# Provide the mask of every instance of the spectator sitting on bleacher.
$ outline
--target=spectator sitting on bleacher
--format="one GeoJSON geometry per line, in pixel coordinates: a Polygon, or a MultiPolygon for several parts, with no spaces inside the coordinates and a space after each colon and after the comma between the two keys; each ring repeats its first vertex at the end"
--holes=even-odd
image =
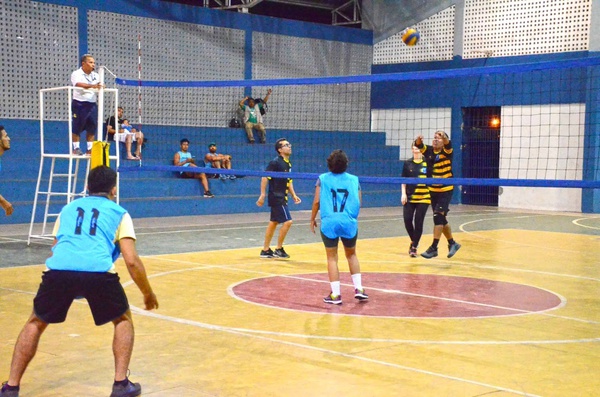
{"type": "Polygon", "coordinates": [[[140,131],[138,131],[130,126],[128,121],[123,118],[123,108],[118,106],[117,123],[114,116],[109,117],[106,122],[107,140],[110,141],[117,141],[125,143],[127,154],[127,160],[139,160],[141,156],[141,150],[144,140],[144,134],[140,131]],[[137,143],[135,155],[132,154],[132,143],[134,137],[137,143]],[[118,132],[114,127],[118,128],[118,132]]]}
{"type": "MultiPolygon", "coordinates": [[[[185,167],[197,167],[195,160],[191,153],[188,151],[189,145],[189,140],[186,138],[182,138],[180,142],[181,150],[175,153],[173,160],[173,164],[176,166],[185,167]]],[[[210,192],[207,178],[205,173],[184,172],[180,172],[180,177],[185,178],[190,178],[199,179],[204,189],[204,198],[212,198],[215,196],[210,192]]]]}
{"type": "MultiPolygon", "coordinates": [[[[205,156],[205,160],[206,167],[210,168],[221,169],[231,169],[231,155],[221,154],[217,154],[217,147],[216,143],[212,142],[208,146],[209,152],[205,156]]],[[[221,180],[230,179],[236,179],[235,175],[220,174],[219,176],[221,180]]]]}

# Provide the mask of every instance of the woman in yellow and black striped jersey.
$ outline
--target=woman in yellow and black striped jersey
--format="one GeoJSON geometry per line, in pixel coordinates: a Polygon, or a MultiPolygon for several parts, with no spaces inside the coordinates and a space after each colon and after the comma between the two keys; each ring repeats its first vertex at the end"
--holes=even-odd
{"type": "MultiPolygon", "coordinates": [[[[429,188],[433,213],[434,228],[433,233],[433,240],[432,244],[421,256],[428,259],[438,256],[438,243],[443,233],[448,242],[448,258],[454,256],[461,246],[453,238],[450,225],[446,218],[449,211],[449,206],[453,193],[453,184],[431,184],[429,188]]],[[[423,143],[423,136],[418,136],[413,144],[418,147],[429,166],[431,171],[431,177],[436,178],[453,178],[452,170],[453,148],[448,136],[444,131],[436,131],[434,135],[432,146],[428,146],[423,143]]]]}

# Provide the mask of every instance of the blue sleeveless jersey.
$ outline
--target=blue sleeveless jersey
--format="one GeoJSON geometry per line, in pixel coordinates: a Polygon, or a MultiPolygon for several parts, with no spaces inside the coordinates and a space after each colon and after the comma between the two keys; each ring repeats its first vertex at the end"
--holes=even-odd
{"type": "Polygon", "coordinates": [[[352,238],[357,234],[358,228],[357,219],[360,209],[360,201],[359,194],[360,186],[358,177],[348,173],[336,174],[330,172],[319,176],[320,186],[321,232],[326,236],[331,239],[339,237],[352,238]]]}
{"type": "Polygon", "coordinates": [[[53,270],[63,270],[87,272],[105,272],[109,271],[120,254],[120,249],[115,240],[117,231],[126,210],[107,198],[98,196],[89,196],[72,201],[62,209],[59,218],[60,222],[56,237],[58,241],[52,249],[53,253],[46,261],[47,268],[53,270]]]}

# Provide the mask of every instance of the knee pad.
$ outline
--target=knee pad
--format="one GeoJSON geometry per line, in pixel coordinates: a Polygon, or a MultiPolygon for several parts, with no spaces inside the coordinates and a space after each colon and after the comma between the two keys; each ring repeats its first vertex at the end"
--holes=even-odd
{"type": "Polygon", "coordinates": [[[447,224],[446,216],[442,213],[435,212],[433,216],[434,225],[442,225],[442,226],[447,224]]]}

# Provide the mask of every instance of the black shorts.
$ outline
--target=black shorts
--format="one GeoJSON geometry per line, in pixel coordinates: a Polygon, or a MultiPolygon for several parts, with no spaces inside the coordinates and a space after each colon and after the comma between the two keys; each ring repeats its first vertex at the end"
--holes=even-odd
{"type": "Polygon", "coordinates": [[[102,325],[120,317],[129,309],[128,301],[118,275],[114,273],[83,272],[50,270],[43,273],[41,283],[34,301],[34,311],[37,317],[47,323],[59,323],[64,322],[68,311],[74,299],[83,298],[87,299],[96,325],[102,325]]]}
{"type": "Polygon", "coordinates": [[[437,213],[442,213],[446,216],[449,211],[449,205],[453,195],[453,190],[449,191],[443,192],[430,192],[431,200],[431,206],[434,213],[439,212],[437,213]]]}
{"type": "Polygon", "coordinates": [[[98,110],[96,103],[73,100],[72,103],[72,133],[79,135],[84,130],[89,134],[96,134],[97,130],[98,110]]]}
{"type": "Polygon", "coordinates": [[[356,246],[357,239],[358,235],[358,232],[353,238],[349,239],[342,237],[337,237],[333,239],[330,238],[326,236],[321,232],[321,237],[324,244],[326,248],[333,248],[337,247],[340,239],[341,239],[343,245],[347,248],[351,248],[356,246]]]}
{"type": "Polygon", "coordinates": [[[291,214],[287,205],[279,205],[275,206],[271,206],[271,212],[270,221],[279,223],[280,224],[292,220],[291,214]]]}

